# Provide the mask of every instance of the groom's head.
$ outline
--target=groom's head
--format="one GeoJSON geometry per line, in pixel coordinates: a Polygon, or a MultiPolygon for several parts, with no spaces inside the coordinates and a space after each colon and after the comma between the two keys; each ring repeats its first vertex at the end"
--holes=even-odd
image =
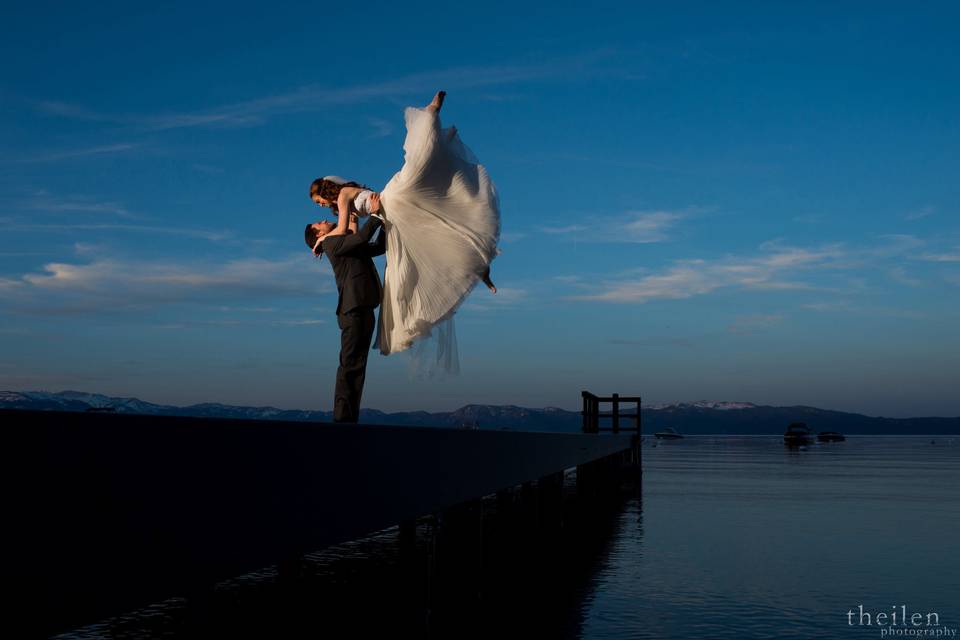
{"type": "Polygon", "coordinates": [[[312,251],[320,235],[329,233],[336,228],[336,224],[328,221],[323,220],[318,222],[306,225],[305,230],[305,242],[312,251]]]}

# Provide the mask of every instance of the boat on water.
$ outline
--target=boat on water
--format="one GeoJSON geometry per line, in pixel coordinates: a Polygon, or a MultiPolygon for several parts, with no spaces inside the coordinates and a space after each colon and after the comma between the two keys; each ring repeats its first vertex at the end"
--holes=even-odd
{"type": "Polygon", "coordinates": [[[841,442],[846,440],[845,436],[839,432],[831,431],[819,432],[817,436],[817,441],[822,442],[841,442]]]}
{"type": "Polygon", "coordinates": [[[808,445],[814,443],[816,439],[814,434],[810,428],[804,423],[797,422],[789,425],[783,437],[785,445],[794,447],[808,445]]]}
{"type": "Polygon", "coordinates": [[[683,439],[684,436],[671,427],[668,427],[654,434],[654,436],[659,440],[670,440],[683,439]]]}

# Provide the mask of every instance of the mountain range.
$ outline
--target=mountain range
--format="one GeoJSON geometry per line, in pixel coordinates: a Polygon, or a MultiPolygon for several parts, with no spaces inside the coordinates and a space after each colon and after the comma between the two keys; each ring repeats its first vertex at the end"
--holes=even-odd
{"type": "MultiPolygon", "coordinates": [[[[790,422],[804,422],[815,431],[838,431],[848,434],[901,435],[935,435],[960,434],[960,417],[885,418],[802,406],[781,407],[758,405],[747,402],[700,401],[643,406],[641,413],[643,433],[649,434],[668,426],[688,434],[781,434],[790,422]]],[[[150,403],[134,398],[122,398],[84,392],[0,391],[0,409],[14,409],[56,411],[107,411],[115,413],[284,421],[332,422],[332,412],[224,405],[215,403],[204,403],[181,407],[150,403]]],[[[373,409],[362,409],[360,423],[389,425],[574,432],[579,431],[582,423],[580,413],[552,407],[538,409],[507,405],[467,405],[451,412],[432,412],[420,411],[387,413],[373,409]]],[[[624,420],[622,426],[632,426],[632,421],[624,420]]]]}

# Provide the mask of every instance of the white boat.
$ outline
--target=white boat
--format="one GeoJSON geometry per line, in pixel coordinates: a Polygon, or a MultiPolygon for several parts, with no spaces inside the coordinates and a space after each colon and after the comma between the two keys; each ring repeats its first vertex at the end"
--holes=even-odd
{"type": "Polygon", "coordinates": [[[684,436],[671,427],[668,427],[654,434],[657,439],[665,439],[669,440],[682,439],[685,437],[684,436]]]}

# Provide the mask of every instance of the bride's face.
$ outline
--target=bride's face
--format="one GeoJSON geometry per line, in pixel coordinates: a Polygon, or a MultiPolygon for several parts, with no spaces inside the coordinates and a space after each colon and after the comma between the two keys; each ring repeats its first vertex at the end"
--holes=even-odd
{"type": "Polygon", "coordinates": [[[323,198],[319,194],[315,194],[312,198],[313,201],[320,206],[328,207],[333,203],[323,198]]]}

